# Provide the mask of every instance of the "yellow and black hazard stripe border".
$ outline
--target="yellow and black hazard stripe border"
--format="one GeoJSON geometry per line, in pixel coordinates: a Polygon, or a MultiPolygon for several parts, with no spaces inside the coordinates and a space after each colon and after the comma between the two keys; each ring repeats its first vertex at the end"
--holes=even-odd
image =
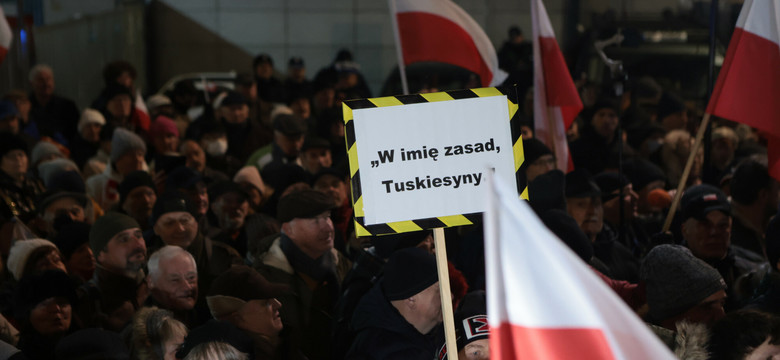
{"type": "Polygon", "coordinates": [[[508,106],[518,189],[524,199],[528,199],[525,172],[525,167],[521,131],[521,122],[519,108],[519,101],[520,95],[516,86],[509,87],[493,87],[420,94],[392,96],[378,98],[362,99],[345,101],[342,105],[343,115],[345,126],[345,139],[347,148],[351,180],[351,192],[354,210],[356,236],[365,236],[391,234],[447,227],[470,225],[481,221],[482,213],[474,213],[379,224],[365,225],[364,217],[361,178],[358,163],[357,148],[352,110],[381,107],[398,106],[422,103],[506,95],[508,99],[508,106]]]}

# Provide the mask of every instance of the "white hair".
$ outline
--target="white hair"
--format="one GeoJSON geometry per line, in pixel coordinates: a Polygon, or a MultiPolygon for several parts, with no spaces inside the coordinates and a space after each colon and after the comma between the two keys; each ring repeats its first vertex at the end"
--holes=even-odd
{"type": "Polygon", "coordinates": [[[184,360],[244,360],[248,359],[247,355],[237,350],[236,348],[229,344],[222,342],[213,341],[213,342],[202,343],[194,347],[185,358],[184,360]]]}
{"type": "Polygon", "coordinates": [[[193,256],[188,252],[179,246],[167,245],[152,253],[147,265],[148,269],[148,275],[153,281],[156,280],[159,274],[160,263],[178,256],[185,256],[193,263],[193,267],[197,268],[196,262],[193,256]]]}
{"type": "Polygon", "coordinates": [[[47,71],[53,74],[53,70],[49,65],[43,64],[37,64],[30,70],[29,75],[29,81],[32,83],[39,73],[43,71],[47,71]]]}

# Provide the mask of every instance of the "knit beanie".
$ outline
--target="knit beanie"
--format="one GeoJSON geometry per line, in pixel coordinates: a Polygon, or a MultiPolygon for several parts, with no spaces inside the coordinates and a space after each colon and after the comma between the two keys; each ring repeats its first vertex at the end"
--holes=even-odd
{"type": "Polygon", "coordinates": [[[0,132],[0,156],[3,156],[9,152],[15,150],[21,150],[27,153],[28,149],[26,143],[20,136],[5,132],[0,132]]]}
{"type": "Polygon", "coordinates": [[[172,105],[172,103],[169,97],[168,97],[164,95],[156,94],[151,96],[147,99],[146,104],[149,110],[153,110],[157,108],[158,107],[168,105],[172,105]]]}
{"type": "Polygon", "coordinates": [[[682,246],[665,244],[654,247],[646,256],[640,268],[640,278],[646,282],[647,301],[649,308],[648,316],[654,321],[661,321],[685,312],[716,292],[726,289],[726,285],[718,271],[693,255],[690,250],[682,246]]]}
{"type": "Polygon", "coordinates": [[[17,281],[23,277],[23,271],[30,256],[36,249],[43,247],[51,247],[55,249],[57,248],[55,244],[45,239],[29,239],[27,240],[17,240],[12,246],[9,252],[7,263],[7,267],[17,281]]]}
{"type": "Polygon", "coordinates": [[[178,137],[179,136],[179,132],[175,122],[170,118],[166,116],[160,115],[154,121],[151,126],[150,131],[150,136],[152,139],[169,134],[173,134],[178,137]]]}
{"type": "Polygon", "coordinates": [[[135,228],[140,228],[140,226],[136,220],[129,216],[118,212],[109,212],[97,219],[90,230],[89,237],[90,248],[91,248],[96,257],[106,246],[111,239],[117,234],[125,230],[135,228]]]}
{"type": "Polygon", "coordinates": [[[94,124],[105,125],[106,121],[104,116],[98,111],[94,109],[88,108],[84,110],[81,116],[77,126],[79,132],[82,132],[85,127],[90,124],[94,124]]]}
{"type": "Polygon", "coordinates": [[[13,116],[19,117],[19,113],[15,105],[12,101],[8,100],[0,100],[0,121],[1,121],[8,117],[13,116]]]}
{"type": "Polygon", "coordinates": [[[50,188],[54,177],[61,172],[70,171],[79,171],[79,166],[69,159],[59,158],[39,164],[37,168],[38,170],[39,178],[47,189],[50,188]]]}
{"type": "Polygon", "coordinates": [[[52,176],[50,182],[45,184],[46,188],[52,191],[63,191],[80,193],[85,194],[86,190],[84,180],[78,171],[74,170],[68,171],[61,171],[52,176]]]}
{"type": "Polygon", "coordinates": [[[522,141],[523,145],[524,159],[524,163],[529,165],[535,162],[536,160],[545,155],[553,155],[552,151],[543,143],[539,140],[535,138],[525,139],[522,141]]]}
{"type": "Polygon", "coordinates": [[[256,166],[250,165],[242,168],[236,173],[233,179],[233,182],[238,183],[244,182],[248,183],[252,185],[263,194],[266,194],[266,189],[265,184],[256,166]]]}
{"type": "Polygon", "coordinates": [[[132,132],[123,128],[116,128],[113,134],[110,158],[111,162],[114,163],[123,155],[130,151],[141,149],[145,154],[146,150],[146,144],[139,136],[132,132]]]}
{"type": "Polygon", "coordinates": [[[438,281],[438,276],[435,256],[422,249],[416,248],[408,248],[397,251],[391,255],[384,269],[384,278],[381,284],[384,294],[388,301],[403,300],[411,297],[423,291],[438,281]]]}
{"type": "Polygon", "coordinates": [[[542,214],[551,209],[566,209],[566,204],[564,195],[565,179],[564,173],[558,169],[554,169],[544,174],[539,175],[528,184],[529,203],[534,211],[538,214],[542,214]]]}
{"type": "Polygon", "coordinates": [[[64,157],[57,146],[51,142],[45,141],[39,141],[33,148],[30,160],[32,165],[37,165],[40,161],[46,157],[51,156],[55,156],[59,158],[63,158],[64,157]]]}
{"type": "Polygon", "coordinates": [[[153,227],[157,223],[158,219],[165,214],[175,212],[189,212],[190,206],[188,198],[182,193],[176,190],[169,190],[156,200],[153,209],[150,223],[153,227]]]}
{"type": "Polygon", "coordinates": [[[601,191],[602,202],[606,202],[618,196],[612,193],[631,183],[625,176],[621,176],[615,172],[603,172],[596,175],[593,180],[601,191]]]}
{"type": "Polygon", "coordinates": [[[598,185],[594,182],[591,175],[586,169],[578,168],[565,175],[565,198],[589,198],[599,196],[601,195],[601,190],[598,185]]]}
{"type": "Polygon", "coordinates": [[[125,202],[128,196],[131,191],[138,187],[145,186],[150,188],[154,191],[156,187],[153,180],[147,171],[138,170],[132,172],[125,176],[123,180],[118,186],[118,190],[120,197],[120,206],[125,202]]]}
{"type": "Polygon", "coordinates": [[[88,224],[81,222],[70,222],[62,226],[54,240],[54,242],[59,249],[63,257],[63,261],[67,261],[73,254],[76,250],[84,244],[88,243],[91,226],[88,224]]]}
{"type": "Polygon", "coordinates": [[[626,175],[631,181],[634,191],[640,191],[649,184],[656,181],[662,181],[666,182],[666,177],[663,170],[648,160],[636,158],[625,162],[624,165],[624,171],[626,175]]]}
{"type": "Polygon", "coordinates": [[[72,306],[76,305],[77,299],[77,295],[70,279],[66,273],[60,270],[47,270],[40,274],[33,274],[24,277],[20,280],[14,295],[14,314],[17,320],[24,321],[29,321],[30,311],[40,303],[45,300],[54,297],[62,297],[67,299],[72,306]]]}
{"type": "Polygon", "coordinates": [[[657,109],[657,117],[659,123],[666,117],[672,114],[681,112],[686,109],[684,102],[677,96],[668,92],[664,92],[661,97],[658,104],[657,109]]]}

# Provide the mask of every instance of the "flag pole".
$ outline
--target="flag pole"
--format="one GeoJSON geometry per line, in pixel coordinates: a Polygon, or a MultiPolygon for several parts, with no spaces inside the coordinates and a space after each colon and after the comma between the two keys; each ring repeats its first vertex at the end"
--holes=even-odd
{"type": "Polygon", "coordinates": [[[452,305],[452,301],[449,278],[448,265],[445,237],[443,228],[436,228],[433,230],[434,236],[435,250],[439,282],[443,321],[448,360],[458,360],[454,319],[452,305]]]}
{"type": "Polygon", "coordinates": [[[699,127],[696,137],[680,180],[678,184],[674,199],[668,213],[661,232],[667,232],[671,225],[672,220],[679,204],[686,183],[696,155],[702,142],[703,136],[709,124],[711,116],[709,113],[705,113],[702,122],[699,127]]]}
{"type": "Polygon", "coordinates": [[[409,94],[404,62],[399,30],[397,18],[397,10],[395,0],[388,0],[390,11],[394,37],[395,42],[398,61],[398,65],[401,82],[404,96],[409,94]]]}

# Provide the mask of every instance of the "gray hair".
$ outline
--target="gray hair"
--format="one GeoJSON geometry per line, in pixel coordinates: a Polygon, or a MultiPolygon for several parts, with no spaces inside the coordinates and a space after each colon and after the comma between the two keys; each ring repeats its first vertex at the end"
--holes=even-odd
{"type": "Polygon", "coordinates": [[[194,347],[184,359],[185,360],[248,360],[247,354],[241,352],[231,345],[223,342],[212,341],[214,342],[202,343],[194,347]]]}
{"type": "Polygon", "coordinates": [[[153,253],[150,258],[147,265],[148,269],[148,277],[149,275],[153,281],[159,276],[159,271],[160,263],[178,256],[186,256],[192,262],[193,266],[197,269],[196,261],[190,253],[178,246],[166,245],[153,253]]]}
{"type": "Polygon", "coordinates": [[[30,70],[29,75],[29,81],[32,83],[39,73],[43,71],[47,71],[53,74],[53,70],[49,65],[43,64],[37,64],[30,70]]]}

